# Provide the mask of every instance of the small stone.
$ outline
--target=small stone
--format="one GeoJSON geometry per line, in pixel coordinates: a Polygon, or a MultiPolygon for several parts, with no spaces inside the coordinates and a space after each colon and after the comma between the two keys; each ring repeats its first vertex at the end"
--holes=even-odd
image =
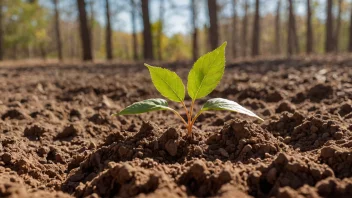
{"type": "Polygon", "coordinates": [[[142,158],[143,156],[143,152],[139,151],[135,154],[136,156],[137,157],[142,158]]]}
{"type": "Polygon", "coordinates": [[[289,161],[288,156],[287,156],[283,153],[279,153],[277,157],[274,162],[276,163],[274,164],[284,164],[288,162],[289,161]]]}
{"type": "Polygon", "coordinates": [[[6,164],[9,164],[10,163],[12,158],[10,153],[4,153],[1,157],[2,161],[6,164]]]}
{"type": "Polygon", "coordinates": [[[174,128],[168,128],[166,132],[164,134],[167,138],[168,139],[178,139],[179,137],[179,135],[176,129],[174,128]]]}
{"type": "Polygon", "coordinates": [[[194,149],[194,154],[195,156],[199,156],[203,154],[203,152],[200,146],[195,146],[194,149]]]}
{"type": "Polygon", "coordinates": [[[291,142],[291,138],[292,137],[288,136],[286,137],[285,138],[283,142],[286,144],[289,144],[291,142]]]}
{"type": "Polygon", "coordinates": [[[132,177],[133,168],[130,165],[124,164],[122,167],[117,170],[118,171],[117,174],[117,182],[121,184],[122,184],[131,179],[132,177]]]}
{"type": "Polygon", "coordinates": [[[189,170],[189,174],[190,172],[195,178],[199,178],[205,175],[206,171],[207,173],[207,168],[203,161],[199,160],[195,161],[194,163],[189,170]]]}
{"type": "Polygon", "coordinates": [[[122,158],[125,158],[127,155],[129,151],[129,149],[124,146],[120,146],[118,149],[119,156],[122,158]]]}
{"type": "Polygon", "coordinates": [[[230,171],[226,170],[223,170],[219,175],[219,177],[218,178],[221,183],[226,183],[230,181],[231,181],[231,175],[230,171]]]}
{"type": "Polygon", "coordinates": [[[164,144],[166,145],[164,145],[167,152],[172,156],[176,156],[178,148],[178,146],[176,140],[169,140],[164,144]]]}
{"type": "Polygon", "coordinates": [[[277,177],[277,171],[275,167],[271,168],[267,174],[267,175],[266,177],[269,183],[274,184],[277,177]]]}
{"type": "Polygon", "coordinates": [[[219,151],[221,155],[227,158],[229,157],[229,155],[227,151],[223,148],[219,148],[219,151]]]}
{"type": "Polygon", "coordinates": [[[64,159],[61,154],[57,153],[56,153],[55,157],[55,161],[59,163],[64,164],[66,163],[64,159]]]}
{"type": "Polygon", "coordinates": [[[251,151],[252,150],[252,146],[250,144],[246,144],[248,145],[245,145],[241,152],[241,153],[245,154],[251,151]]]}
{"type": "Polygon", "coordinates": [[[329,133],[325,132],[324,134],[323,132],[322,138],[328,138],[330,136],[329,133]]]}
{"type": "Polygon", "coordinates": [[[325,147],[321,149],[321,153],[320,156],[324,158],[329,158],[334,156],[335,150],[334,148],[330,147],[325,147]]]}
{"type": "Polygon", "coordinates": [[[91,141],[88,147],[90,149],[95,149],[96,148],[96,144],[92,141],[91,141]]]}
{"type": "Polygon", "coordinates": [[[342,117],[352,112],[352,105],[347,103],[346,103],[342,105],[341,106],[339,112],[338,112],[342,117]]]}
{"type": "Polygon", "coordinates": [[[334,138],[337,140],[338,140],[342,139],[343,135],[343,133],[341,132],[337,132],[334,134],[334,138]]]}
{"type": "Polygon", "coordinates": [[[103,99],[102,104],[108,108],[114,108],[115,106],[113,101],[105,95],[103,95],[103,99]]]}
{"type": "Polygon", "coordinates": [[[41,83],[39,83],[36,85],[36,89],[41,93],[45,93],[43,86],[41,83]]]}

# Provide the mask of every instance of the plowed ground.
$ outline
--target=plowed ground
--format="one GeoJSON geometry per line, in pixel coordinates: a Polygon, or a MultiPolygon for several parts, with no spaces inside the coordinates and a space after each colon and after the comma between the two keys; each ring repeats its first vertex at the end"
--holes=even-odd
{"type": "MultiPolygon", "coordinates": [[[[0,67],[0,197],[180,197],[194,196],[237,197],[352,197],[352,61],[346,58],[334,59],[298,59],[288,60],[268,60],[228,64],[223,80],[214,92],[208,97],[198,101],[196,110],[210,97],[222,97],[236,101],[264,118],[263,123],[246,116],[225,112],[208,112],[199,117],[195,125],[193,139],[185,138],[186,131],[177,117],[168,112],[155,112],[133,116],[110,117],[111,114],[134,102],[144,99],[160,97],[151,82],[148,71],[141,64],[127,65],[59,65],[0,67]]],[[[181,75],[185,83],[190,64],[179,63],[167,66],[181,75]]],[[[170,106],[185,114],[180,105],[170,102],[170,106]]]]}

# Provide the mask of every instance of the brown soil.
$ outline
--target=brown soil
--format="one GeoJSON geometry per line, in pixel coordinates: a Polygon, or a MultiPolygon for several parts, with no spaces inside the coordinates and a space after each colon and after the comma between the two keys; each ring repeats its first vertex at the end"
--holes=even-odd
{"type": "MultiPolygon", "coordinates": [[[[229,112],[209,112],[200,116],[194,127],[192,140],[185,137],[186,131],[177,117],[168,112],[155,112],[133,116],[110,117],[111,114],[132,103],[144,99],[160,97],[151,82],[147,69],[139,65],[63,65],[0,67],[0,197],[208,197],[352,197],[352,61],[345,58],[333,59],[316,59],[266,60],[229,64],[222,83],[209,97],[222,97],[237,101],[252,110],[266,120],[262,123],[249,117],[229,112]]],[[[181,63],[168,65],[186,80],[189,64],[181,63]]],[[[180,105],[170,102],[171,106],[186,116],[180,105]]],[[[198,101],[197,110],[206,99],[198,101]]]]}

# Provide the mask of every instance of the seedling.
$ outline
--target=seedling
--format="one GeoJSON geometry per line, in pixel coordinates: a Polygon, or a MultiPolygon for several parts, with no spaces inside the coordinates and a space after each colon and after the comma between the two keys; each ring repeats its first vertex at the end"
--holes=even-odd
{"type": "Polygon", "coordinates": [[[175,102],[179,102],[185,110],[187,117],[187,121],[175,110],[169,107],[167,101],[159,98],[146,100],[134,103],[118,113],[112,115],[126,115],[137,114],[159,110],[169,110],[179,117],[187,128],[188,136],[192,135],[192,127],[201,113],[212,110],[226,110],[240,113],[257,118],[263,121],[262,119],[251,111],[243,107],[236,102],[221,98],[216,98],[208,100],[203,106],[198,113],[193,116],[193,113],[196,99],[199,99],[205,97],[213,91],[219,83],[224,73],[225,67],[225,48],[227,44],[225,41],[220,47],[200,57],[194,64],[188,75],[188,81],[187,86],[188,94],[192,100],[189,110],[184,103],[185,93],[185,87],[180,77],[176,73],[164,68],[152,66],[145,64],[149,71],[154,85],[161,95],[170,100],[175,102]]]}

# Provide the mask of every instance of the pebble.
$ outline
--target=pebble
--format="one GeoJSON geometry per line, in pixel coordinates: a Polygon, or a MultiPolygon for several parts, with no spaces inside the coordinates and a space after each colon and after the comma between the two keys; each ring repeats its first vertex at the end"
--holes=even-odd
{"type": "Polygon", "coordinates": [[[229,156],[228,152],[223,148],[219,148],[219,150],[218,150],[222,156],[223,156],[228,158],[229,156]]]}

